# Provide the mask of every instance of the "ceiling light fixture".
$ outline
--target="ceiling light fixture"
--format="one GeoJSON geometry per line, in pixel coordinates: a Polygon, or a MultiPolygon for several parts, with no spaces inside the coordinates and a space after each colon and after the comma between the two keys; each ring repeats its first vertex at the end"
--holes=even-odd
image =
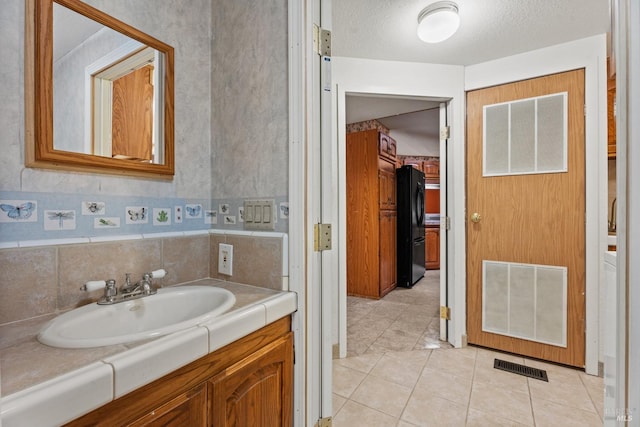
{"type": "Polygon", "coordinates": [[[418,24],[417,33],[419,38],[423,41],[429,43],[439,43],[449,38],[457,31],[460,21],[457,4],[451,1],[438,1],[424,8],[418,16],[418,24]]]}

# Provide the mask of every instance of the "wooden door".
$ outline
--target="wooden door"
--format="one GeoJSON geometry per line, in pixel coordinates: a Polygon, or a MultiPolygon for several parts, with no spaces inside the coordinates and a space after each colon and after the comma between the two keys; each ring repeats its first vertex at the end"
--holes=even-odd
{"type": "Polygon", "coordinates": [[[153,101],[153,66],[148,65],[119,78],[113,81],[112,132],[112,157],[148,161],[152,160],[153,101]]]}
{"type": "Polygon", "coordinates": [[[248,426],[285,427],[293,425],[293,343],[292,332],[284,338],[278,339],[245,359],[233,365],[211,381],[212,396],[211,425],[221,427],[241,427],[248,426]]]}
{"type": "Polygon", "coordinates": [[[584,69],[468,92],[467,97],[467,328],[469,343],[574,366],[584,367],[585,349],[585,171],[584,138],[584,69]]]}

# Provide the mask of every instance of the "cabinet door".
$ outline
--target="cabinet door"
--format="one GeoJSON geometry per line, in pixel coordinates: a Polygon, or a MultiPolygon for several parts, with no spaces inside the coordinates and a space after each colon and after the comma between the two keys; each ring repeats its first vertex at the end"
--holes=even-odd
{"type": "Polygon", "coordinates": [[[426,177],[439,177],[439,161],[437,160],[426,160],[428,161],[424,161],[422,165],[422,169],[426,177]]]}
{"type": "Polygon", "coordinates": [[[397,149],[396,141],[394,139],[383,133],[379,133],[379,155],[395,162],[397,149]]]}
{"type": "Polygon", "coordinates": [[[293,418],[293,353],[292,334],[290,333],[285,337],[277,340],[230,367],[210,381],[212,403],[211,414],[212,425],[219,427],[240,427],[249,426],[272,427],[291,426],[293,418]]]}
{"type": "Polygon", "coordinates": [[[207,420],[207,389],[206,384],[201,384],[187,392],[180,395],[163,405],[128,425],[133,427],[150,426],[184,426],[203,427],[208,425],[207,420]]]}
{"type": "Polygon", "coordinates": [[[395,164],[388,161],[382,158],[380,158],[378,162],[379,174],[379,208],[382,210],[396,210],[396,185],[395,164]]]}
{"type": "Polygon", "coordinates": [[[379,239],[380,243],[379,251],[380,261],[380,298],[395,288],[397,283],[396,237],[397,233],[397,213],[394,211],[385,211],[380,213],[380,235],[379,239]]]}
{"type": "Polygon", "coordinates": [[[425,268],[429,270],[435,269],[439,269],[440,249],[440,243],[439,228],[425,228],[425,268]]]}

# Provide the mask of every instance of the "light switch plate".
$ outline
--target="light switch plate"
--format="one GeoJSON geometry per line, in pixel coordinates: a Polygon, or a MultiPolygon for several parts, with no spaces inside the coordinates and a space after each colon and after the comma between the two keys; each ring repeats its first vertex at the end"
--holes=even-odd
{"type": "Polygon", "coordinates": [[[273,200],[245,200],[244,205],[245,218],[244,221],[244,228],[250,230],[275,230],[275,221],[276,217],[274,209],[275,205],[275,201],[273,200]]]}

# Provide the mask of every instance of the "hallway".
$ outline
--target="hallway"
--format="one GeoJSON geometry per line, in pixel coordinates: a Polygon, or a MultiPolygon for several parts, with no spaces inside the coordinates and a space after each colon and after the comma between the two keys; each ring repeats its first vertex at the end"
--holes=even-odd
{"type": "Polygon", "coordinates": [[[475,347],[456,349],[438,340],[439,320],[438,271],[427,271],[426,276],[411,289],[396,289],[379,301],[348,297],[348,358],[333,360],[333,427],[368,426],[494,426],[501,425],[556,426],[601,426],[603,411],[603,380],[578,370],[475,347]],[[492,367],[496,358],[546,370],[549,382],[500,371],[492,367]]]}

